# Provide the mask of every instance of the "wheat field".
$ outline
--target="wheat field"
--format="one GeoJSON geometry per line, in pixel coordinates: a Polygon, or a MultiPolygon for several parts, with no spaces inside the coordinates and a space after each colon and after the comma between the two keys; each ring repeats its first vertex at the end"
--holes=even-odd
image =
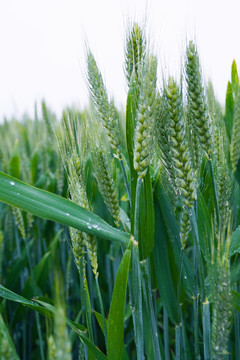
{"type": "Polygon", "coordinates": [[[109,360],[145,359],[168,360],[236,360],[240,359],[240,163],[240,84],[235,60],[232,65],[231,79],[227,85],[225,105],[220,104],[215,97],[213,85],[203,78],[197,46],[192,40],[186,46],[180,79],[170,76],[161,80],[158,71],[158,59],[151,50],[144,29],[134,22],[126,34],[124,67],[127,87],[126,112],[118,110],[109,94],[92,49],[86,48],[87,81],[90,99],[90,106],[83,111],[73,108],[65,108],[59,120],[43,99],[41,113],[36,109],[34,118],[6,119],[0,126],[0,353],[0,359],[68,360],[72,359],[109,360]]]}

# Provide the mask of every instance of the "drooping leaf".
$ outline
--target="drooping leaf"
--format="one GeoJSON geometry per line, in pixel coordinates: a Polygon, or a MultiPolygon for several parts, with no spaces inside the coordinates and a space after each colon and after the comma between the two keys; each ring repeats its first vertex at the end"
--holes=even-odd
{"type": "MultiPolygon", "coordinates": [[[[49,318],[53,318],[55,311],[54,306],[38,300],[34,301],[33,300],[29,300],[13,292],[1,285],[0,286],[0,297],[16,302],[28,307],[33,310],[34,310],[43,315],[49,318]]],[[[67,325],[71,327],[80,337],[87,346],[89,350],[93,353],[97,360],[107,360],[106,356],[85,336],[86,331],[85,327],[74,322],[67,318],[66,321],[67,325]]]]}
{"type": "Polygon", "coordinates": [[[18,180],[1,172],[0,173],[0,201],[32,213],[37,216],[61,223],[78,229],[102,238],[127,244],[130,238],[130,234],[123,232],[112,227],[95,214],[87,210],[64,198],[49,192],[36,188],[18,180]]]}

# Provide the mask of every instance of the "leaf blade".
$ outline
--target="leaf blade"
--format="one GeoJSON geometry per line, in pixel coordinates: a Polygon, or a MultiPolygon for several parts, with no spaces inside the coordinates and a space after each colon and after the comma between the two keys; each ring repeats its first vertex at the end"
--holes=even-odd
{"type": "Polygon", "coordinates": [[[130,238],[130,234],[124,232],[114,228],[107,223],[95,214],[62,197],[41,189],[36,188],[14,178],[1,172],[0,173],[0,201],[4,202],[10,205],[18,207],[37,216],[61,223],[65,225],[70,226],[102,238],[127,244],[130,238]]]}
{"type": "MultiPolygon", "coordinates": [[[[8,300],[14,301],[26,306],[49,318],[53,318],[54,312],[54,306],[41,301],[36,301],[29,300],[17,294],[1,285],[0,286],[0,296],[8,300]],[[43,305],[45,306],[40,306],[39,304],[43,305]]],[[[85,335],[86,330],[84,326],[78,324],[67,318],[66,321],[67,325],[71,327],[80,337],[87,346],[89,350],[93,353],[97,360],[107,360],[106,356],[88,339],[85,335]]]]}
{"type": "Polygon", "coordinates": [[[120,360],[121,358],[124,345],[123,339],[124,337],[124,312],[126,299],[127,285],[128,275],[129,271],[131,254],[131,250],[127,249],[124,254],[119,267],[115,282],[110,309],[108,323],[107,351],[108,355],[108,359],[115,360],[120,360]]]}

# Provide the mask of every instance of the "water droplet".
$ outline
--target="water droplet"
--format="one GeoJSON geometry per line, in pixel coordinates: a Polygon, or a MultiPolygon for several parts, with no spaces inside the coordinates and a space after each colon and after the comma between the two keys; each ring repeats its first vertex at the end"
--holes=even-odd
{"type": "Polygon", "coordinates": [[[16,184],[12,181],[10,181],[10,185],[14,186],[16,184]]]}
{"type": "Polygon", "coordinates": [[[187,279],[187,276],[185,274],[184,279],[187,279]]]}
{"type": "Polygon", "coordinates": [[[88,229],[92,229],[92,225],[91,224],[87,222],[87,225],[88,229]]]}
{"type": "Polygon", "coordinates": [[[68,213],[66,213],[66,216],[70,216],[70,214],[68,213]]]}

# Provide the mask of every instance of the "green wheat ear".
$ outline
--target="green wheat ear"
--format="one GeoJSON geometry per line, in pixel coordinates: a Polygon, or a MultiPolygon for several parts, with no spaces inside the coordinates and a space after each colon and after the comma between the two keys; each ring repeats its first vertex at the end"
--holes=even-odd
{"type": "Polygon", "coordinates": [[[212,329],[212,347],[213,359],[225,359],[225,357],[228,352],[228,340],[231,326],[232,314],[232,304],[231,281],[230,270],[229,249],[231,238],[230,231],[230,226],[229,226],[226,240],[224,234],[218,236],[218,245],[216,250],[217,254],[212,254],[212,266],[213,306],[212,329]]]}
{"type": "Polygon", "coordinates": [[[137,114],[137,119],[135,132],[134,147],[134,167],[138,174],[138,176],[142,178],[146,175],[149,164],[150,166],[151,156],[151,151],[154,143],[153,140],[153,134],[152,134],[154,122],[154,116],[156,101],[156,92],[157,70],[157,59],[153,56],[149,56],[146,61],[142,69],[140,90],[139,97],[139,106],[137,114]]]}
{"type": "Polygon", "coordinates": [[[95,106],[95,109],[99,117],[102,124],[105,129],[112,148],[117,155],[121,158],[120,144],[121,146],[121,140],[119,124],[119,119],[115,108],[113,102],[109,102],[107,93],[106,88],[104,84],[102,76],[98,68],[97,64],[93,55],[89,50],[88,52],[87,58],[88,70],[88,79],[89,87],[93,102],[95,106]]]}
{"type": "MultiPolygon", "coordinates": [[[[71,113],[64,113],[63,120],[64,126],[59,141],[59,145],[63,160],[67,173],[68,187],[70,196],[70,200],[88,210],[90,210],[90,206],[87,195],[84,171],[84,165],[85,157],[84,150],[87,146],[86,141],[86,133],[87,131],[84,116],[81,120],[81,123],[83,134],[80,138],[79,119],[74,118],[71,113]]],[[[71,245],[76,265],[79,271],[81,265],[84,273],[85,269],[85,262],[84,260],[85,250],[86,245],[94,276],[98,276],[97,245],[95,237],[75,229],[70,228],[71,245]]]]}
{"type": "Polygon", "coordinates": [[[125,70],[126,76],[128,83],[129,86],[130,84],[132,75],[138,82],[139,74],[139,69],[145,57],[145,53],[146,45],[145,37],[143,31],[137,23],[134,23],[132,27],[127,36],[125,56],[125,70]]]}
{"type": "Polygon", "coordinates": [[[168,84],[165,90],[168,109],[168,133],[170,145],[170,151],[172,159],[172,166],[174,167],[175,173],[176,184],[178,188],[183,205],[181,220],[180,227],[181,225],[180,234],[183,249],[186,245],[187,239],[190,228],[190,223],[189,210],[193,205],[196,198],[195,180],[192,168],[189,154],[186,141],[183,118],[183,109],[181,92],[179,88],[172,77],[170,76],[168,84]]]}
{"type": "Polygon", "coordinates": [[[108,158],[104,151],[100,146],[96,146],[93,152],[93,162],[95,169],[95,177],[96,177],[99,189],[103,197],[103,199],[107,207],[114,219],[116,226],[119,226],[120,216],[120,210],[117,192],[115,186],[113,178],[108,164],[109,162],[108,158]]]}
{"type": "Polygon", "coordinates": [[[172,157],[170,149],[169,137],[168,114],[168,107],[166,95],[161,96],[160,93],[157,93],[156,101],[155,116],[154,132],[155,144],[156,144],[155,148],[157,156],[161,163],[160,172],[161,176],[161,180],[170,198],[173,205],[174,210],[176,210],[177,204],[179,197],[179,191],[176,182],[175,169],[172,164],[172,157]]]}
{"type": "Polygon", "coordinates": [[[26,239],[26,235],[24,223],[23,217],[22,213],[20,209],[15,207],[11,207],[12,211],[13,214],[18,228],[23,239],[26,239]]]}
{"type": "Polygon", "coordinates": [[[63,294],[61,294],[60,280],[58,279],[55,284],[56,300],[56,304],[54,310],[54,336],[50,335],[48,338],[48,360],[56,360],[60,359],[65,360],[72,360],[71,349],[71,343],[69,338],[66,324],[66,320],[65,305],[63,302],[63,294]]]}
{"type": "Polygon", "coordinates": [[[50,142],[54,142],[55,137],[54,135],[53,126],[51,120],[49,111],[46,105],[46,103],[43,99],[42,104],[42,112],[43,118],[46,126],[48,138],[49,143],[50,142]]]}
{"type": "Polygon", "coordinates": [[[202,83],[201,72],[198,53],[195,44],[190,40],[186,53],[186,72],[187,90],[188,102],[191,115],[192,123],[193,121],[192,127],[193,131],[195,131],[199,139],[201,145],[206,154],[210,157],[212,153],[212,139],[210,125],[210,121],[208,112],[207,103],[205,98],[204,89],[202,83]]]}

